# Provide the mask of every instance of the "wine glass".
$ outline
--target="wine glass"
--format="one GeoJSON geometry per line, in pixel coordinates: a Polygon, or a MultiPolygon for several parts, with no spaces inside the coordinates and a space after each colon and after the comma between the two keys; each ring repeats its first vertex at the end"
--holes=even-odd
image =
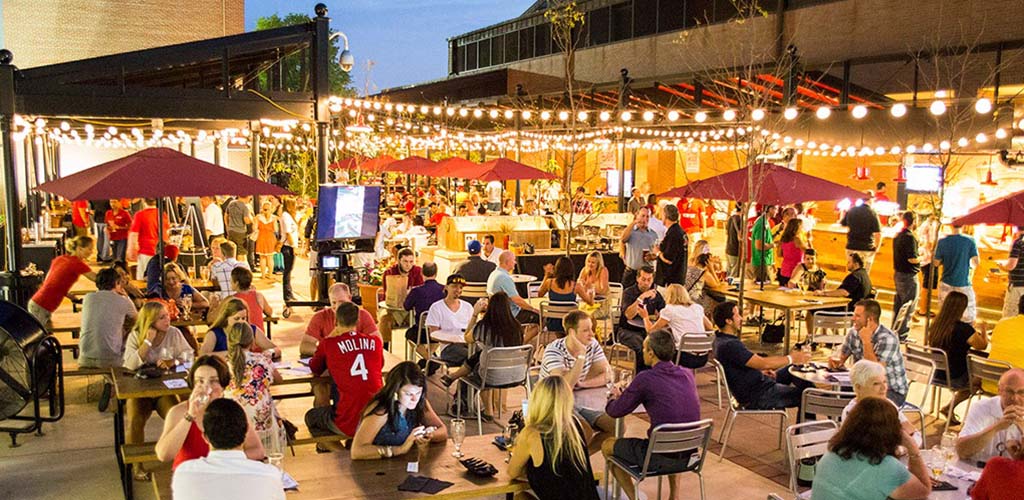
{"type": "Polygon", "coordinates": [[[465,455],[461,452],[461,447],[465,437],[465,419],[457,418],[450,421],[450,433],[452,441],[455,447],[455,452],[451,455],[457,458],[461,458],[465,455]]]}
{"type": "Polygon", "coordinates": [[[508,456],[506,457],[505,462],[507,463],[509,462],[513,452],[514,441],[516,433],[514,426],[510,425],[506,425],[502,431],[502,436],[508,456]]]}
{"type": "Polygon", "coordinates": [[[624,369],[620,371],[618,378],[620,386],[624,389],[630,385],[633,377],[633,373],[630,370],[624,369]]]}
{"type": "Polygon", "coordinates": [[[609,396],[611,395],[612,389],[615,385],[617,377],[617,370],[608,370],[608,374],[606,380],[606,395],[609,396]]]}
{"type": "Polygon", "coordinates": [[[210,277],[210,270],[208,267],[204,266],[200,268],[200,274],[201,278],[204,282],[209,281],[210,277]]]}
{"type": "Polygon", "coordinates": [[[190,313],[192,305],[192,296],[188,295],[183,295],[180,299],[183,311],[183,315],[182,319],[187,320],[190,318],[190,313]]]}
{"type": "Polygon", "coordinates": [[[284,454],[279,432],[275,428],[263,431],[259,431],[258,433],[264,447],[267,459],[269,464],[283,471],[283,458],[284,454]]]}

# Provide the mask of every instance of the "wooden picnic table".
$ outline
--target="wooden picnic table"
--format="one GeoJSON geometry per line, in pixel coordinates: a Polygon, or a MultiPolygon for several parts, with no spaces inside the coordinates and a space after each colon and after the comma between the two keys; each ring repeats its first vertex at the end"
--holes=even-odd
{"type": "MultiPolygon", "coordinates": [[[[809,292],[801,292],[797,290],[784,290],[775,285],[766,285],[762,291],[759,286],[750,281],[745,284],[744,300],[760,306],[782,311],[785,316],[784,354],[789,354],[790,348],[792,317],[794,312],[805,311],[813,311],[838,307],[846,307],[849,302],[848,298],[840,297],[816,296],[809,292]]],[[[729,298],[738,298],[738,289],[728,289],[721,292],[729,298]]]]}

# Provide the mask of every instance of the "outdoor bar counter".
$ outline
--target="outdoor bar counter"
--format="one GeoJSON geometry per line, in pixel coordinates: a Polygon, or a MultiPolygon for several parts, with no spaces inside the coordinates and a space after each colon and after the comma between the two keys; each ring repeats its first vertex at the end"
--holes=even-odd
{"type": "MultiPolygon", "coordinates": [[[[438,265],[438,281],[443,282],[456,266],[468,258],[468,252],[444,249],[434,246],[421,248],[420,257],[421,262],[432,261],[438,265]]],[[[543,267],[546,263],[554,263],[558,257],[565,255],[565,249],[539,249],[533,254],[518,255],[516,273],[537,276],[539,281],[544,276],[543,267]]],[[[603,251],[604,264],[609,269],[609,282],[620,282],[624,269],[623,261],[617,252],[603,251]]],[[[575,266],[577,275],[582,268],[587,254],[574,252],[570,255],[575,266]]]]}
{"type": "MultiPolygon", "coordinates": [[[[973,283],[979,307],[1001,311],[1006,285],[1006,272],[992,274],[990,270],[997,267],[996,261],[1003,261],[1008,257],[1009,240],[1004,248],[992,249],[979,245],[980,267],[974,272],[973,283]]],[[[812,230],[813,238],[812,245],[817,251],[819,265],[827,271],[829,280],[839,282],[846,274],[846,253],[845,249],[847,228],[834,224],[820,223],[812,230]]],[[[883,228],[881,247],[876,256],[870,275],[874,288],[894,290],[893,273],[893,228],[883,228]]],[[[937,289],[933,294],[933,302],[937,297],[937,289]]],[[[933,311],[937,312],[937,307],[933,303],[933,311]]],[[[925,293],[922,289],[922,301],[925,293]]]]}

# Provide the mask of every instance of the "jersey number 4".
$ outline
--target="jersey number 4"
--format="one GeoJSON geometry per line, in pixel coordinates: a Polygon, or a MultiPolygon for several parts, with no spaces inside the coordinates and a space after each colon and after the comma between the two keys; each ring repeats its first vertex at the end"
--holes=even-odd
{"type": "Polygon", "coordinates": [[[350,369],[350,376],[354,377],[359,376],[363,381],[367,381],[368,371],[366,367],[364,359],[364,355],[361,353],[356,356],[356,357],[350,369]]]}

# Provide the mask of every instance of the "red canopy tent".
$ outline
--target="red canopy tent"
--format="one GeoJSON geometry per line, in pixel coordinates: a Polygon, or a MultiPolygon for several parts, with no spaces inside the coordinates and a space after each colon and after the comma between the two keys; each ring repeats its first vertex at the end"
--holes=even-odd
{"type": "Polygon", "coordinates": [[[398,172],[414,175],[420,175],[435,176],[431,172],[437,167],[437,162],[420,156],[410,156],[406,158],[392,162],[385,167],[385,171],[398,172]]]}
{"type": "Polygon", "coordinates": [[[986,203],[971,210],[963,216],[955,218],[952,223],[958,226],[980,224],[1000,224],[1024,226],[1024,191],[1019,191],[986,203]]]}
{"type": "Polygon", "coordinates": [[[817,200],[836,200],[846,198],[856,199],[865,197],[864,193],[849,187],[774,164],[758,163],[742,169],[695,181],[683,186],[675,188],[658,196],[667,198],[680,197],[739,201],[771,205],[784,205],[817,200]],[[755,188],[751,189],[748,181],[752,181],[755,188]]]}
{"type": "Polygon", "coordinates": [[[362,162],[357,167],[358,169],[369,172],[376,173],[384,172],[386,167],[390,164],[396,161],[394,158],[389,155],[383,155],[362,162]]]}
{"type": "Polygon", "coordinates": [[[451,177],[456,172],[465,171],[470,172],[474,169],[479,169],[481,165],[461,157],[451,157],[437,162],[431,173],[426,175],[433,177],[451,177]]]}

